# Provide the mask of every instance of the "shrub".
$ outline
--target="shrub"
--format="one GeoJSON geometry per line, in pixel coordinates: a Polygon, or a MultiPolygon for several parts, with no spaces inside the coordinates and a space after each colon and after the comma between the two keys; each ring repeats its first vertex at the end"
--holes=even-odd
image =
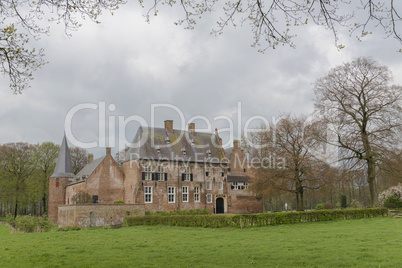
{"type": "Polygon", "coordinates": [[[15,218],[11,218],[8,216],[6,220],[17,232],[23,232],[27,233],[36,232],[46,232],[50,231],[53,225],[53,224],[48,218],[30,216],[24,215],[26,216],[18,216],[15,218]]]}
{"type": "MultiPolygon", "coordinates": [[[[402,183],[401,183],[397,186],[391,187],[383,192],[379,195],[378,199],[380,206],[384,206],[385,207],[388,200],[391,196],[394,196],[400,202],[402,201],[402,183]]],[[[398,201],[397,203],[396,201],[395,206],[398,206],[398,201]]],[[[400,204],[399,207],[402,206],[402,203],[399,203],[400,204]]],[[[391,203],[393,202],[389,202],[387,203],[391,203]]]]}
{"type": "Polygon", "coordinates": [[[361,208],[363,207],[361,203],[357,200],[353,199],[351,202],[350,206],[353,208],[361,208]]]}
{"type": "Polygon", "coordinates": [[[118,200],[114,201],[114,204],[124,204],[124,201],[122,200],[118,200]]]}
{"type": "Polygon", "coordinates": [[[384,207],[391,208],[393,208],[402,207],[402,200],[398,197],[397,193],[395,193],[390,196],[384,201],[384,207]]]}
{"type": "Polygon", "coordinates": [[[323,210],[324,209],[324,205],[322,204],[317,204],[315,208],[315,210],[323,210]]]}
{"type": "Polygon", "coordinates": [[[124,218],[123,226],[150,225],[164,225],[190,227],[210,227],[214,228],[225,227],[231,227],[244,228],[256,226],[260,226],[284,224],[325,221],[344,219],[356,219],[380,216],[387,216],[389,211],[385,208],[370,208],[366,209],[355,209],[333,210],[308,211],[300,212],[282,212],[272,213],[250,214],[226,215],[165,215],[129,216],[124,218]]]}
{"type": "MultiPolygon", "coordinates": [[[[163,211],[149,212],[148,216],[149,215],[159,215],[163,216],[170,215],[206,215],[210,214],[210,211],[207,209],[193,209],[195,210],[189,209],[191,210],[181,210],[167,211],[163,211]]],[[[147,213],[146,214],[147,216],[147,213]]]]}
{"type": "Polygon", "coordinates": [[[325,209],[335,209],[335,205],[331,204],[333,203],[326,202],[326,204],[325,202],[323,206],[324,208],[325,209]]]}
{"type": "Polygon", "coordinates": [[[347,199],[346,195],[342,195],[341,198],[341,208],[343,209],[347,207],[347,199]]]}

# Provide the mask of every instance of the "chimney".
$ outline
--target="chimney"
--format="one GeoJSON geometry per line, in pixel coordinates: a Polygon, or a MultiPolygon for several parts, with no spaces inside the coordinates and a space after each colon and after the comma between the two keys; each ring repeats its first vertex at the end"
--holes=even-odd
{"type": "Polygon", "coordinates": [[[88,164],[91,164],[93,161],[93,154],[91,153],[89,154],[88,155],[88,164]]]}
{"type": "Polygon", "coordinates": [[[111,155],[111,148],[110,147],[106,147],[106,155],[111,155]]]}
{"type": "Polygon", "coordinates": [[[168,134],[173,134],[173,120],[166,120],[164,121],[165,125],[165,128],[168,134]]]}
{"type": "Polygon", "coordinates": [[[235,148],[239,148],[240,146],[240,141],[238,140],[234,140],[233,143],[233,147],[235,148]]]}
{"type": "Polygon", "coordinates": [[[188,130],[191,134],[192,135],[194,136],[195,134],[195,123],[189,123],[188,126],[188,130]]]}

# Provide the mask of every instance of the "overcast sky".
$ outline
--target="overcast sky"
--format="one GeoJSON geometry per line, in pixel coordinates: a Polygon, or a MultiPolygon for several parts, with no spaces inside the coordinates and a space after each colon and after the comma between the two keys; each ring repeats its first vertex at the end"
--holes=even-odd
{"type": "MultiPolygon", "coordinates": [[[[240,115],[243,127],[247,120],[254,116],[261,116],[270,120],[281,113],[310,114],[313,110],[313,83],[332,68],[360,56],[370,56],[381,64],[389,66],[393,73],[395,84],[402,84],[402,54],[396,52],[401,46],[394,38],[385,39],[380,35],[369,37],[361,43],[342,34],[342,42],[346,47],[340,51],[336,49],[331,32],[313,25],[302,27],[295,41],[297,48],[278,47],[274,50],[268,49],[264,55],[251,47],[252,35],[248,27],[227,28],[223,35],[217,37],[210,34],[215,18],[200,20],[195,30],[185,30],[172,23],[180,17],[172,10],[164,10],[148,24],[142,15],[145,11],[132,3],[125,5],[113,16],[106,14],[101,17],[101,25],[86,21],[83,26],[68,39],[60,25],[52,27],[50,36],[46,36],[37,42],[37,46],[45,48],[46,59],[50,62],[37,72],[30,88],[21,95],[13,95],[8,86],[9,82],[7,77],[0,79],[0,143],[23,141],[33,143],[48,141],[61,143],[66,117],[73,108],[80,104],[94,104],[97,108],[78,111],[72,118],[72,134],[81,142],[98,142],[97,148],[87,149],[98,157],[105,153],[99,140],[99,112],[106,106],[106,145],[115,146],[108,142],[109,131],[113,132],[110,139],[117,145],[117,140],[113,137],[123,136],[128,140],[132,140],[140,123],[129,122],[122,133],[119,118],[143,119],[151,126],[151,104],[168,104],[173,107],[155,108],[155,126],[163,127],[163,120],[174,119],[174,128],[180,128],[180,116],[173,108],[180,109],[186,121],[195,116],[202,116],[211,121],[211,130],[229,128],[227,117],[232,118],[235,131],[232,137],[224,133],[225,143],[239,136],[237,129],[240,115]],[[241,106],[241,116],[237,110],[241,106]]],[[[208,126],[198,118],[195,127],[204,129],[208,126]]]]}

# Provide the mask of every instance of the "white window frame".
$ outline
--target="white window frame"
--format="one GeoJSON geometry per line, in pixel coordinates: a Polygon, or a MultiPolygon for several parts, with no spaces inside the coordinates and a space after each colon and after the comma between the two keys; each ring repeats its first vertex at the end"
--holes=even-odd
{"type": "Polygon", "coordinates": [[[189,181],[191,180],[191,176],[190,167],[188,166],[186,166],[184,167],[185,181],[189,181]]]}
{"type": "Polygon", "coordinates": [[[218,190],[223,190],[223,182],[222,181],[218,181],[218,190]]]}
{"type": "Polygon", "coordinates": [[[189,202],[189,193],[188,191],[189,187],[187,186],[182,186],[182,201],[185,202],[189,202]]]}
{"type": "Polygon", "coordinates": [[[163,165],[159,165],[158,167],[159,181],[163,181],[165,180],[164,175],[164,167],[163,165]]]}
{"type": "Polygon", "coordinates": [[[144,203],[152,203],[153,201],[153,193],[152,188],[154,187],[150,186],[144,186],[144,203]]]}
{"type": "Polygon", "coordinates": [[[145,171],[144,170],[145,174],[145,180],[152,180],[152,176],[151,165],[146,165],[144,169],[145,171]]]}
{"type": "Polygon", "coordinates": [[[212,194],[209,193],[206,195],[207,199],[207,203],[212,203],[212,194]]]}
{"type": "Polygon", "coordinates": [[[169,186],[168,189],[168,203],[175,203],[175,187],[173,187],[169,186]]]}
{"type": "Polygon", "coordinates": [[[206,184],[207,190],[212,190],[212,181],[207,181],[206,184]]]}
{"type": "Polygon", "coordinates": [[[200,202],[200,196],[199,192],[200,188],[199,186],[195,186],[194,189],[194,202],[200,202]]]}
{"type": "Polygon", "coordinates": [[[233,190],[244,190],[248,189],[248,182],[232,182],[231,186],[233,186],[233,190]]]}

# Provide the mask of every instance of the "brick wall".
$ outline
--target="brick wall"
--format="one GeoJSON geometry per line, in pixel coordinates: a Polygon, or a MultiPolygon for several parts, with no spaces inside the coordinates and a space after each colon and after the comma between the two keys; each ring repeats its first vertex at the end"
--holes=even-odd
{"type": "Polygon", "coordinates": [[[78,183],[67,186],[65,204],[72,204],[72,199],[77,192],[82,191],[87,193],[92,196],[97,195],[98,197],[98,203],[110,204],[117,200],[124,200],[124,182],[123,174],[111,155],[107,154],[105,158],[88,178],[83,182],[78,183]]]}
{"type": "Polygon", "coordinates": [[[58,205],[60,205],[64,204],[65,196],[66,185],[68,184],[68,178],[59,178],[51,177],[49,180],[49,218],[53,220],[56,223],[58,219],[58,205]]]}
{"type": "Polygon", "coordinates": [[[71,226],[84,227],[99,226],[114,225],[121,224],[125,216],[140,215],[145,215],[144,204],[78,204],[76,205],[62,205],[58,207],[58,223],[57,221],[59,227],[71,226]]]}
{"type": "MultiPolygon", "coordinates": [[[[216,212],[216,202],[219,197],[223,199],[225,213],[241,213],[262,212],[262,201],[257,199],[252,193],[247,190],[231,190],[231,182],[227,182],[228,169],[229,165],[225,163],[219,164],[190,163],[182,162],[156,161],[144,160],[133,160],[123,163],[122,169],[125,175],[124,184],[125,189],[124,200],[126,204],[144,203],[145,211],[165,211],[178,210],[201,209],[208,209],[212,212],[216,212]],[[142,180],[142,175],[147,165],[151,165],[151,173],[157,172],[159,164],[164,166],[164,173],[167,173],[167,180],[160,181],[150,180],[142,180]],[[193,181],[182,181],[182,176],[185,166],[190,166],[193,181]],[[145,203],[145,187],[152,187],[152,203],[145,203]],[[168,187],[175,187],[175,199],[173,203],[169,203],[168,187]],[[183,187],[188,187],[188,202],[183,202],[183,187]],[[195,188],[199,186],[199,202],[195,202],[195,188]],[[207,195],[211,194],[211,202],[207,203],[207,195]],[[211,185],[212,190],[207,189],[208,181],[211,185]],[[221,182],[222,188],[218,187],[221,182]]],[[[231,175],[245,175],[252,176],[252,169],[247,165],[245,156],[238,142],[233,150],[231,156],[233,160],[237,157],[237,163],[233,162],[230,163],[231,171],[231,175]]]]}

